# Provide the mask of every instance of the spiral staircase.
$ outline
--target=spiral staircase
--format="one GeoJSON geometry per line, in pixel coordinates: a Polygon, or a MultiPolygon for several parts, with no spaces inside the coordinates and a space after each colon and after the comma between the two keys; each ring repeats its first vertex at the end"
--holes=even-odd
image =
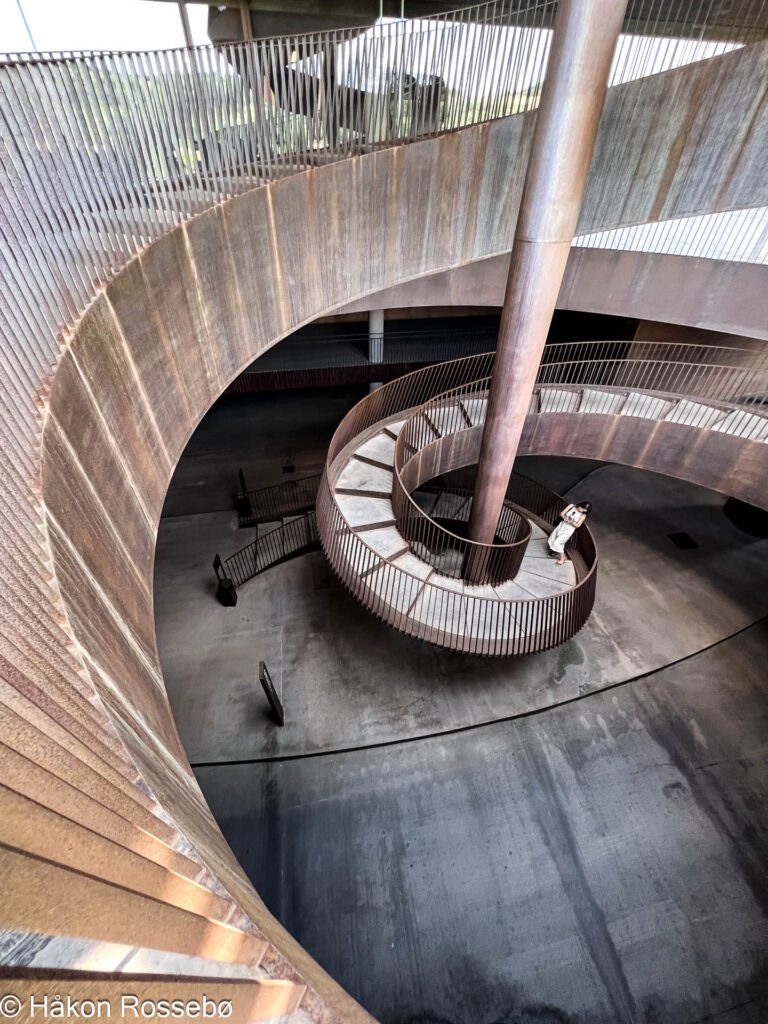
{"type": "Polygon", "coordinates": [[[472,502],[472,488],[455,486],[457,472],[470,484],[484,422],[493,353],[436,365],[401,378],[367,396],[343,419],[332,441],[317,503],[318,532],[328,560],[349,590],[378,617],[402,632],[452,650],[487,656],[525,654],[564,642],[584,625],[592,609],[597,575],[597,551],[588,529],[575,533],[567,567],[558,567],[549,559],[546,538],[565,502],[553,491],[516,474],[512,477],[493,545],[476,544],[463,537],[472,502]]]}
{"type": "MultiPolygon", "coordinates": [[[[494,357],[494,352],[435,365],[402,377],[367,396],[343,419],[331,443],[317,502],[317,525],[321,543],[331,565],[348,590],[380,619],[406,634],[452,650],[488,657],[528,654],[565,642],[585,624],[594,604],[598,565],[596,544],[587,526],[576,532],[569,543],[567,566],[557,567],[548,553],[546,535],[557,521],[565,499],[540,484],[513,473],[493,545],[474,544],[464,536],[471,508],[473,473],[479,455],[494,357]]],[[[544,360],[530,405],[529,420],[556,417],[577,434],[583,423],[596,417],[602,428],[619,420],[639,437],[645,428],[672,430],[676,445],[706,452],[708,443],[729,444],[733,465],[763,464],[768,452],[768,421],[762,396],[768,379],[765,369],[697,363],[699,355],[679,345],[664,354],[638,346],[632,358],[615,358],[606,342],[571,346],[567,358],[553,345],[554,359],[544,360]]]]}
{"type": "MultiPolygon", "coordinates": [[[[0,187],[5,224],[0,242],[3,541],[2,627],[3,963],[34,972],[65,971],[120,986],[131,970],[193,990],[200,977],[224,978],[244,1001],[270,997],[249,1019],[273,1019],[280,1012],[315,1021],[366,1021],[370,1019],[271,918],[230,852],[196,784],[168,705],[155,639],[152,586],[156,529],[172,471],[199,419],[237,373],[290,331],[366,295],[505,254],[517,212],[535,109],[546,72],[547,46],[506,45],[552,4],[489,3],[436,24],[385,24],[363,37],[341,31],[321,34],[323,60],[349,57],[345,82],[328,92],[291,39],[180,51],[9,55],[1,65],[0,187]],[[454,90],[436,103],[430,82],[456,71],[454,90]],[[379,68],[393,91],[365,89],[369,68],[379,68]],[[426,86],[403,95],[416,67],[426,86]],[[430,26],[439,30],[440,46],[424,46],[430,26]],[[477,68],[505,68],[488,81],[477,68]]],[[[471,481],[455,478],[475,461],[487,366],[396,382],[371,396],[339,427],[320,494],[317,518],[328,557],[349,588],[380,617],[400,629],[453,648],[497,655],[539,649],[571,634],[590,611],[597,557],[588,534],[580,530],[564,593],[529,599],[518,593],[554,513],[552,495],[513,481],[499,551],[470,554],[459,530],[471,481]],[[362,448],[387,429],[394,433],[388,515],[414,559],[387,549],[370,522],[355,523],[339,481],[349,461],[386,460],[362,448]],[[459,401],[440,395],[467,386],[459,401]],[[467,564],[474,582],[458,578],[467,564]]],[[[766,205],[760,153],[764,112],[765,18],[757,34],[734,12],[727,35],[737,48],[708,47],[709,14],[681,4],[685,24],[659,61],[627,39],[618,56],[580,233],[654,224],[653,253],[677,252],[681,215],[703,217],[741,280],[757,219],[750,216],[736,232],[717,217],[766,205]],[[613,157],[632,149],[638,162],[613,157]]],[[[667,460],[670,473],[692,476],[685,437],[722,441],[701,479],[754,503],[766,500],[765,417],[745,404],[746,387],[697,392],[698,380],[595,378],[590,367],[539,382],[536,422],[562,421],[568,430],[538,449],[580,454],[563,442],[582,437],[590,457],[617,458],[623,427],[657,429],[681,440],[667,460]],[[705,428],[671,419],[701,416],[714,405],[718,416],[705,428]],[[592,421],[614,442],[609,454],[586,429],[592,421]]],[[[637,443],[647,469],[663,467],[664,445],[637,443]]],[[[628,30],[648,22],[647,3],[631,2],[628,30]]],[[[681,258],[678,280],[701,273],[681,258]]]]}

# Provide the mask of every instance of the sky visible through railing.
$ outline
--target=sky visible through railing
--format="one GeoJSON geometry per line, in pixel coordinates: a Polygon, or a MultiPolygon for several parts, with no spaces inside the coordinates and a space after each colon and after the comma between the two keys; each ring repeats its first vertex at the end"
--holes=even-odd
{"type": "MultiPolygon", "coordinates": [[[[35,53],[0,64],[0,193],[8,211],[8,227],[0,242],[0,296],[8,337],[35,345],[43,332],[56,331],[77,318],[96,288],[150,241],[214,204],[271,180],[336,160],[536,107],[551,39],[552,0],[530,0],[526,3],[493,2],[436,18],[383,22],[367,30],[339,31],[253,43],[50,59],[35,53]]],[[[647,243],[655,251],[766,262],[764,211],[756,210],[739,217],[725,214],[579,239],[578,244],[642,247],[647,243]]],[[[743,38],[746,30],[694,22],[692,14],[675,39],[653,34],[621,36],[610,79],[618,84],[721,54],[741,44],[710,37],[743,38]]],[[[636,0],[635,23],[643,24],[644,0],[636,0]]],[[[74,20],[83,6],[69,8],[74,20]]]]}
{"type": "MultiPolygon", "coordinates": [[[[6,52],[21,52],[33,49],[42,51],[160,49],[184,45],[183,31],[176,4],[149,0],[28,0],[0,0],[0,49],[6,52]]],[[[188,11],[193,40],[197,44],[207,44],[207,6],[202,4],[189,4],[188,11]]]]}
{"type": "MultiPolygon", "coordinates": [[[[545,66],[551,41],[551,28],[513,27],[433,19],[382,19],[369,29],[339,44],[337,55],[337,82],[358,88],[376,90],[388,84],[392,68],[405,68],[416,77],[433,74],[440,56],[441,76],[446,88],[466,88],[468,68],[473,79],[472,90],[479,98],[495,90],[509,63],[524,57],[522,88],[530,91],[540,86],[541,68],[545,66]]],[[[182,46],[184,40],[170,28],[169,16],[176,13],[169,4],[130,0],[133,31],[127,32],[128,9],[124,0],[112,4],[110,20],[104,21],[102,0],[83,0],[67,5],[65,18],[58,0],[25,0],[25,13],[33,28],[38,53],[54,54],[80,51],[149,51],[182,46]]],[[[623,35],[618,42],[609,80],[612,85],[678,67],[737,48],[739,43],[693,38],[623,35]]],[[[8,0],[0,9],[0,53],[5,54],[31,54],[30,39],[21,25],[15,5],[8,0]]],[[[295,68],[319,74],[318,56],[292,62],[295,68]]],[[[191,10],[197,14],[195,40],[202,44],[207,42],[199,15],[203,7],[192,5],[191,10]]],[[[237,73],[223,56],[217,70],[228,77],[237,73]]]]}
{"type": "Polygon", "coordinates": [[[768,265],[768,208],[755,208],[668,220],[582,235],[573,240],[576,247],[634,251],[768,265]]]}

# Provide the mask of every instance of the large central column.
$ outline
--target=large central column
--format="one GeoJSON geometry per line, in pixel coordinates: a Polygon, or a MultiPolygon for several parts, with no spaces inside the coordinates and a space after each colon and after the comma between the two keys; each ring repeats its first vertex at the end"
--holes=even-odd
{"type": "Polygon", "coordinates": [[[492,543],[511,473],[571,245],[604,101],[613,52],[624,18],[626,0],[559,0],[546,78],[538,111],[512,252],[469,528],[469,536],[480,543],[492,543]]]}

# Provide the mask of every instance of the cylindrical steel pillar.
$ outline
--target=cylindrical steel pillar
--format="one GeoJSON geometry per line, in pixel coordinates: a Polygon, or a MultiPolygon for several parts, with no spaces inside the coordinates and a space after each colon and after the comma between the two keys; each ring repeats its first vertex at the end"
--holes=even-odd
{"type": "Polygon", "coordinates": [[[541,97],[514,240],[471,515],[468,536],[481,543],[492,543],[511,473],[576,224],[604,101],[611,61],[624,16],[627,0],[559,0],[547,73],[541,97]]]}

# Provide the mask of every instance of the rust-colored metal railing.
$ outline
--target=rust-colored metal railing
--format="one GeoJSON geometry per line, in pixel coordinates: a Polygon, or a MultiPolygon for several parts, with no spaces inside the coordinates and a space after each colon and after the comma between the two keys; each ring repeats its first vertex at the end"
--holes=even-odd
{"type": "MultiPolygon", "coordinates": [[[[325,163],[535,109],[547,70],[554,0],[496,0],[443,15],[357,28],[223,45],[140,52],[73,52],[0,55],[0,196],[5,224],[0,239],[0,346],[9,360],[19,353],[27,366],[47,368],[56,357],[59,331],[73,326],[98,290],[138,252],[176,226],[220,202],[262,184],[325,163]]],[[[670,25],[648,0],[631,0],[610,78],[612,86],[711,57],[766,36],[766,12],[746,3],[730,15],[718,3],[703,11],[696,5],[676,13],[670,25]]],[[[765,211],[743,211],[737,224],[716,221],[705,233],[727,247],[726,259],[742,258],[733,240],[743,237],[751,255],[757,231],[762,239],[765,211]]],[[[11,403],[29,403],[24,370],[12,370],[5,381],[11,403]]]]}
{"type": "MultiPolygon", "coordinates": [[[[487,583],[477,587],[457,578],[453,584],[442,572],[426,576],[409,571],[381,557],[349,523],[335,501],[334,484],[352,448],[385,424],[400,426],[398,419],[420,416],[420,410],[433,399],[441,406],[440,396],[457,386],[472,394],[476,381],[486,381],[493,366],[493,352],[419,370],[383,387],[361,401],[345,417],[331,441],[326,469],[318,493],[317,511],[318,533],[327,557],[346,587],[378,617],[405,633],[454,650],[489,656],[500,656],[531,653],[563,642],[584,625],[593,605],[597,557],[591,536],[577,536],[573,543],[573,560],[578,578],[576,586],[552,598],[508,599],[487,583]]],[[[541,485],[513,476],[508,494],[509,510],[532,512],[544,528],[552,528],[565,501],[541,485]]],[[[427,538],[437,548],[446,535],[437,533],[427,538]]]]}
{"type": "MultiPolygon", "coordinates": [[[[329,559],[347,588],[379,617],[401,631],[455,650],[493,656],[529,653],[563,642],[586,623],[594,600],[598,556],[588,529],[577,530],[568,548],[576,573],[576,585],[564,593],[541,598],[506,597],[504,586],[518,571],[530,530],[525,519],[551,530],[565,501],[543,485],[513,474],[499,531],[498,559],[469,583],[462,578],[471,559],[467,542],[445,521],[466,522],[470,505],[472,468],[467,463],[482,427],[494,353],[486,353],[420,369],[378,389],[349,411],[334,435],[317,497],[317,530],[311,513],[270,532],[219,563],[217,574],[239,585],[270,566],[313,547],[319,536],[329,559]],[[397,524],[414,553],[435,570],[426,578],[382,558],[349,524],[336,503],[333,487],[351,449],[384,425],[396,426],[392,502],[397,524]],[[441,517],[434,503],[428,510],[418,506],[419,491],[429,490],[429,479],[453,473],[452,481],[438,490],[463,501],[441,517]]],[[[587,398],[589,413],[616,413],[631,399],[640,405],[623,414],[659,417],[684,414],[686,424],[705,427],[726,422],[728,432],[748,440],[768,440],[768,360],[750,349],[679,343],[604,341],[553,344],[547,347],[531,409],[545,413],[576,412],[587,398]]],[[[300,498],[283,484],[264,491],[261,505],[291,513],[300,498]]],[[[315,489],[316,477],[295,483],[315,489]]]]}
{"type": "MultiPolygon", "coordinates": [[[[478,581],[447,578],[466,575],[467,547],[455,546],[463,540],[419,506],[418,488],[431,478],[469,466],[484,422],[486,398],[494,356],[493,352],[415,371],[367,396],[343,419],[331,443],[317,502],[318,530],[325,553],[346,587],[377,616],[401,631],[451,649],[492,656],[531,653],[562,642],[583,626],[591,611],[596,585],[597,555],[593,539],[586,527],[575,532],[568,549],[576,572],[576,585],[563,593],[541,598],[510,596],[509,584],[481,576],[478,581]],[[380,556],[346,519],[335,500],[334,484],[347,459],[358,445],[383,427],[390,430],[395,441],[392,501],[395,521],[414,552],[439,571],[420,575],[380,556]],[[446,548],[461,552],[453,573],[444,570],[446,548]]],[[[768,442],[768,362],[762,351],[679,343],[604,341],[557,344],[547,347],[531,409],[544,413],[584,411],[660,418],[673,417],[692,426],[717,428],[747,440],[768,442]]],[[[512,475],[505,508],[522,513],[548,530],[555,524],[564,500],[543,486],[512,475]]],[[[447,490],[457,493],[454,480],[447,490]]]]}
{"type": "Polygon", "coordinates": [[[421,488],[421,494],[432,494],[436,499],[428,510],[421,508],[411,495],[402,488],[393,486],[392,503],[398,530],[418,557],[444,576],[468,580],[477,585],[502,583],[515,577],[519,571],[531,533],[531,527],[525,516],[508,504],[503,505],[497,527],[496,542],[492,545],[475,544],[456,531],[468,524],[472,498],[472,491],[449,487],[421,488]]]}
{"type": "Polygon", "coordinates": [[[415,409],[430,399],[461,383],[468,383],[480,377],[487,377],[492,369],[495,353],[491,352],[433,365],[413,372],[383,386],[359,402],[344,418],[334,434],[329,447],[327,465],[332,464],[345,446],[381,421],[415,409]]]}
{"type": "Polygon", "coordinates": [[[235,499],[241,528],[257,525],[261,523],[275,522],[286,516],[300,514],[314,509],[321,473],[284,481],[272,486],[258,489],[248,489],[245,485],[244,476],[240,470],[241,489],[235,499]]]}
{"type": "MultiPolygon", "coordinates": [[[[530,525],[524,517],[506,504],[501,508],[494,544],[478,543],[457,534],[455,522],[449,525],[439,522],[431,509],[429,514],[414,500],[413,492],[432,479],[475,460],[466,458],[466,446],[461,443],[467,432],[476,430],[472,414],[479,397],[487,394],[488,378],[482,378],[446,392],[426,402],[409,416],[398,435],[394,453],[392,497],[393,510],[399,531],[417,553],[429,564],[439,567],[442,574],[464,579],[475,584],[498,584],[514,578],[519,570],[531,533],[530,525]]],[[[468,513],[457,521],[467,524],[471,499],[461,508],[468,513]]]]}
{"type": "Polygon", "coordinates": [[[318,537],[315,512],[311,511],[298,516],[263,534],[228,557],[223,559],[216,555],[212,564],[219,584],[229,583],[236,588],[267,569],[313,549],[318,546],[318,537]]]}
{"type": "MultiPolygon", "coordinates": [[[[577,531],[570,550],[579,578],[575,587],[557,595],[526,600],[505,599],[496,592],[491,595],[473,593],[473,588],[458,581],[455,589],[407,571],[394,563],[380,558],[350,526],[336,504],[328,480],[324,475],[318,497],[317,514],[319,535],[326,555],[345,587],[376,616],[401,632],[456,651],[485,656],[506,656],[532,653],[560,644],[575,634],[587,621],[594,602],[597,568],[597,554],[593,539],[586,528],[577,531]]],[[[549,491],[548,505],[561,509],[565,502],[549,491]]],[[[515,492],[517,480],[512,479],[509,500],[526,497],[515,492]]],[[[554,516],[547,525],[554,525],[554,516]]]]}
{"type": "Polygon", "coordinates": [[[717,424],[717,429],[747,440],[764,440],[768,421],[768,358],[764,350],[680,343],[634,341],[630,342],[582,342],[548,346],[537,377],[538,411],[550,413],[585,411],[585,401],[591,413],[618,413],[663,419],[669,416],[692,426],[705,428],[717,424]]]}

